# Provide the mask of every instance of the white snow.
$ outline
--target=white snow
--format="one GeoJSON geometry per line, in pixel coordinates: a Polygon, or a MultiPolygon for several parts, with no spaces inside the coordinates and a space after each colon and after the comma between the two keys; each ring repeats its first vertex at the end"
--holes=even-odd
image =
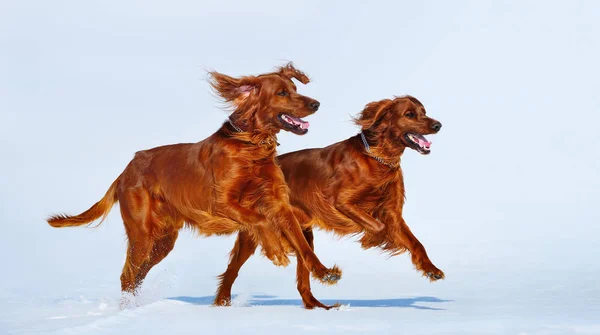
{"type": "MultiPolygon", "coordinates": [[[[154,269],[144,284],[141,296],[135,300],[138,305],[123,310],[119,308],[119,251],[105,251],[104,266],[96,267],[80,256],[63,259],[64,268],[83,269],[75,278],[44,271],[31,271],[37,278],[24,279],[25,285],[2,298],[2,319],[5,331],[13,333],[86,334],[134,334],[191,333],[200,330],[205,333],[235,334],[242,333],[263,334],[340,333],[483,334],[600,334],[600,293],[597,283],[598,268],[578,269],[564,263],[558,267],[518,263],[513,267],[498,262],[490,266],[478,263],[466,248],[448,246],[438,247],[440,243],[431,243],[430,255],[446,271],[448,277],[444,282],[430,283],[412,270],[407,256],[389,259],[372,251],[363,251],[350,241],[339,241],[322,233],[317,233],[317,248],[327,259],[334,258],[336,246],[344,249],[347,256],[337,258],[345,270],[343,281],[333,287],[325,287],[313,282],[314,294],[325,303],[343,303],[339,311],[304,310],[295,289],[293,265],[285,269],[275,268],[266,260],[260,257],[253,258],[242,271],[234,291],[233,307],[211,307],[216,281],[214,277],[225,268],[226,250],[233,239],[196,239],[189,234],[182,237],[172,255],[154,269]],[[473,260],[468,266],[451,260],[458,257],[441,251],[445,248],[473,260]],[[216,254],[214,266],[198,259],[210,253],[216,254]],[[113,269],[107,279],[100,278],[105,272],[104,267],[113,269]]],[[[117,218],[112,217],[105,227],[93,232],[82,230],[80,238],[88,240],[109,238],[108,226],[117,226],[117,218]]]]}
{"type": "Polygon", "coordinates": [[[233,4],[203,1],[140,2],[122,1],[22,1],[0,1],[0,330],[0,334],[315,334],[346,333],[369,334],[600,334],[600,174],[600,106],[598,80],[600,76],[600,3],[591,1],[504,2],[500,1],[373,2],[321,1],[282,2],[248,1],[233,4]],[[197,141],[211,134],[226,118],[204,80],[206,70],[214,69],[233,76],[266,72],[290,59],[314,80],[308,85],[298,85],[298,91],[321,101],[321,110],[306,119],[312,126],[307,136],[280,134],[280,153],[311,147],[321,147],[357,134],[350,120],[367,102],[411,93],[424,103],[429,115],[443,122],[441,133],[427,137],[434,143],[429,157],[409,151],[402,158],[408,198],[403,216],[434,262],[448,278],[432,284],[415,272],[406,254],[391,259],[375,250],[364,251],[351,239],[339,239],[322,232],[316,232],[316,252],[325,265],[338,264],[344,272],[339,285],[328,287],[312,282],[314,296],[328,303],[342,302],[340,310],[303,310],[295,286],[295,264],[281,269],[255,255],[242,270],[234,288],[233,308],[210,307],[219,274],[223,272],[235,237],[198,238],[183,230],[173,252],[150,272],[140,294],[127,309],[120,309],[120,274],[127,244],[117,205],[99,228],[51,229],[43,219],[55,212],[80,213],[96,202],[137,151],[164,144],[197,141]]]}

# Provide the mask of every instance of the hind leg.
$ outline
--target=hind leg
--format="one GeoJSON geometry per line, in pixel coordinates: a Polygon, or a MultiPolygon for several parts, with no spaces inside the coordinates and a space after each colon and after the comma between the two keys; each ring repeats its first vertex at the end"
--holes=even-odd
{"type": "Polygon", "coordinates": [[[135,282],[141,284],[149,272],[152,268],[154,266],[164,259],[172,250],[178,237],[178,232],[179,231],[175,230],[168,233],[154,242],[149,258],[143,263],[136,277],[135,282]]]}
{"type": "Polygon", "coordinates": [[[121,277],[121,283],[122,291],[135,294],[140,283],[138,279],[138,275],[144,263],[149,258],[154,242],[151,232],[150,220],[151,206],[150,196],[144,189],[138,188],[130,189],[119,195],[121,213],[124,223],[128,239],[128,243],[127,254],[121,277]]]}
{"type": "Polygon", "coordinates": [[[141,279],[139,277],[140,272],[143,270],[143,265],[150,255],[153,243],[149,238],[143,237],[133,240],[135,241],[129,240],[126,261],[121,276],[121,283],[122,291],[130,293],[135,295],[141,283],[141,279]]]}
{"type": "Polygon", "coordinates": [[[256,243],[247,231],[240,231],[234,247],[230,254],[230,262],[227,269],[223,274],[219,276],[220,280],[219,286],[214,301],[214,305],[221,306],[229,306],[231,303],[231,289],[234,282],[238,275],[240,269],[243,265],[254,253],[257,247],[256,243]]]}
{"type": "Polygon", "coordinates": [[[174,242],[177,236],[175,226],[168,223],[172,220],[165,212],[164,204],[157,200],[152,198],[146,189],[139,187],[129,188],[118,194],[122,216],[128,238],[128,245],[126,261],[121,276],[121,283],[122,291],[135,295],[150,268],[165,257],[172,248],[169,244],[174,242]]]}

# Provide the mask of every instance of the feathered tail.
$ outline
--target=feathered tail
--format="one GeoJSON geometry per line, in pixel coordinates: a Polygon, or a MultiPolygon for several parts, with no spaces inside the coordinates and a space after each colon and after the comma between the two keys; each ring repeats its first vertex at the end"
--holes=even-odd
{"type": "Polygon", "coordinates": [[[116,193],[116,189],[120,178],[119,176],[112,184],[103,198],[86,211],[76,216],[71,216],[63,214],[54,215],[48,218],[47,221],[51,226],[59,228],[64,227],[72,227],[79,226],[90,223],[102,216],[102,220],[97,224],[101,224],[109,213],[112,207],[118,200],[116,193]]]}

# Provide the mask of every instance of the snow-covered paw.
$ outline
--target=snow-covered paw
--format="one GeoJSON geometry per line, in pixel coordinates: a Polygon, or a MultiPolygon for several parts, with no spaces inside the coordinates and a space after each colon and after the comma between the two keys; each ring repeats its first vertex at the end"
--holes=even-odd
{"type": "Polygon", "coordinates": [[[323,278],[323,281],[334,283],[340,280],[341,278],[341,274],[333,273],[328,273],[330,274],[326,274],[323,278]]]}
{"type": "Polygon", "coordinates": [[[138,307],[138,303],[136,298],[134,294],[127,292],[123,292],[119,301],[119,307],[121,310],[133,308],[138,307]]]}
{"type": "Polygon", "coordinates": [[[213,304],[214,306],[218,306],[222,307],[231,306],[231,297],[223,297],[217,296],[214,301],[213,304]]]}
{"type": "Polygon", "coordinates": [[[340,303],[337,303],[333,305],[325,305],[321,303],[317,300],[315,299],[316,302],[308,304],[309,303],[305,304],[305,308],[308,309],[314,309],[319,308],[327,310],[335,309],[339,309],[341,305],[340,303]]]}
{"type": "Polygon", "coordinates": [[[430,279],[430,281],[435,281],[446,278],[445,277],[445,275],[441,270],[437,269],[436,270],[427,272],[424,275],[430,279]]]}
{"type": "Polygon", "coordinates": [[[327,305],[324,307],[322,307],[326,309],[327,310],[335,309],[334,310],[340,309],[341,305],[342,307],[341,303],[337,302],[339,303],[336,303],[332,305],[327,305]]]}
{"type": "Polygon", "coordinates": [[[342,271],[336,266],[332,267],[334,268],[328,269],[326,270],[324,274],[320,277],[319,277],[315,275],[315,277],[323,283],[323,284],[330,285],[336,284],[341,278],[342,274],[342,271]]]}

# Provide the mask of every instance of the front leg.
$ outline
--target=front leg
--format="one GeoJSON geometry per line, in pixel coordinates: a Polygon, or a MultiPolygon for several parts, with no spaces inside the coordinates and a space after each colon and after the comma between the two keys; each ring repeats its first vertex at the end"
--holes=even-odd
{"type": "Polygon", "coordinates": [[[225,206],[224,205],[222,209],[219,214],[221,214],[227,217],[244,225],[249,225],[264,224],[266,221],[266,217],[258,212],[252,210],[241,206],[236,200],[232,199],[228,199],[225,206]]]}
{"type": "MultiPolygon", "coordinates": [[[[313,296],[310,285],[310,273],[303,263],[299,257],[297,260],[297,288],[302,298],[305,308],[310,309],[314,309],[315,307],[322,308],[328,310],[334,308],[341,306],[338,304],[330,306],[325,305],[319,301],[313,296]]],[[[314,238],[312,228],[308,228],[303,231],[304,236],[308,243],[310,247],[314,250],[314,238]]]]}
{"type": "Polygon", "coordinates": [[[418,239],[413,234],[404,220],[400,218],[399,223],[388,225],[388,230],[386,236],[390,243],[399,250],[406,249],[411,253],[411,259],[417,270],[422,271],[423,275],[434,281],[445,278],[444,272],[437,268],[430,260],[424,247],[418,239]]]}
{"type": "Polygon", "coordinates": [[[269,226],[267,218],[263,215],[253,210],[246,208],[231,200],[219,213],[243,225],[250,236],[261,245],[264,255],[269,259],[277,266],[285,266],[289,265],[290,261],[280,240],[280,235],[269,226]]]}
{"type": "Polygon", "coordinates": [[[279,211],[275,213],[272,219],[273,224],[277,226],[288,241],[290,245],[294,250],[298,258],[298,261],[303,263],[305,267],[311,271],[314,277],[323,283],[329,285],[337,283],[341,278],[341,270],[335,265],[330,269],[326,267],[322,264],[305,238],[299,223],[290,207],[283,206],[279,211]]]}
{"type": "Polygon", "coordinates": [[[360,225],[364,229],[373,233],[377,233],[381,231],[385,228],[385,225],[372,217],[372,216],[363,211],[355,205],[347,202],[343,200],[341,200],[336,203],[336,209],[340,212],[345,215],[353,221],[360,225]]]}

